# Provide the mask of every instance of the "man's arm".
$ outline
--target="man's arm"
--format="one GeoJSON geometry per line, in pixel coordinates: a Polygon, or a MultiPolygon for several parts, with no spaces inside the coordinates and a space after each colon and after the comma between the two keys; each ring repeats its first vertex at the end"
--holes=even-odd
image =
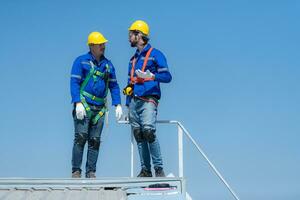
{"type": "Polygon", "coordinates": [[[108,82],[108,86],[110,90],[112,101],[112,105],[117,106],[119,104],[121,104],[120,91],[119,84],[118,86],[117,78],[115,73],[115,69],[112,63],[111,62],[109,63],[110,69],[110,70],[108,82]]]}
{"type": "Polygon", "coordinates": [[[80,86],[82,82],[82,67],[79,59],[78,58],[74,61],[71,72],[70,86],[72,101],[72,103],[80,102],[81,101],[80,96],[80,86]]]}
{"type": "Polygon", "coordinates": [[[160,82],[164,83],[168,83],[171,82],[172,78],[171,73],[170,74],[166,58],[163,54],[163,53],[157,50],[156,49],[156,53],[154,57],[155,57],[155,61],[157,65],[157,73],[154,74],[154,80],[160,82]]]}

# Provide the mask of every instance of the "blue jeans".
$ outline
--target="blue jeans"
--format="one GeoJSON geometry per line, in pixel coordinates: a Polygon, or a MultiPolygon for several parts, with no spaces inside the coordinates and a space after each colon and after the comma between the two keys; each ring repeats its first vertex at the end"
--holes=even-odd
{"type": "MultiPolygon", "coordinates": [[[[76,114],[74,108],[73,113],[74,124],[75,130],[75,134],[72,155],[72,172],[79,171],[81,172],[82,158],[85,144],[88,143],[87,157],[86,168],[86,173],[92,172],[96,172],[96,165],[98,157],[99,151],[101,133],[103,128],[104,120],[104,116],[101,117],[96,124],[92,124],[92,120],[87,117],[87,116],[82,120],[77,119],[76,114]]],[[[90,105],[91,111],[92,112],[91,119],[102,109],[102,106],[98,106],[90,105]]]]}
{"type": "Polygon", "coordinates": [[[154,141],[148,141],[142,136],[145,132],[149,131],[155,135],[156,127],[157,107],[154,103],[145,101],[134,97],[131,101],[129,105],[129,121],[131,125],[132,135],[135,130],[139,130],[137,134],[143,134],[140,137],[135,135],[136,140],[139,154],[140,158],[141,168],[151,171],[151,157],[155,169],[159,167],[163,167],[163,163],[160,148],[160,146],[156,135],[154,141]],[[141,139],[136,138],[138,137],[141,139]]]}

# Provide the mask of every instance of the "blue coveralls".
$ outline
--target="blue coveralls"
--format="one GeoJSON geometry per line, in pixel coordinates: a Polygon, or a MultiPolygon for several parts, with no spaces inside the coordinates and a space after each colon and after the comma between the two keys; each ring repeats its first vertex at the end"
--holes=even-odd
{"type": "MultiPolygon", "coordinates": [[[[156,126],[155,124],[157,116],[157,109],[158,101],[161,97],[160,82],[164,83],[168,83],[173,79],[169,71],[166,59],[162,52],[154,48],[149,57],[145,70],[152,72],[155,76],[154,80],[134,84],[133,96],[127,96],[126,101],[126,105],[129,106],[129,119],[132,132],[135,137],[137,144],[140,157],[141,168],[146,170],[151,171],[151,157],[155,170],[159,167],[163,167],[163,163],[159,143],[155,133],[156,131],[156,126]],[[157,102],[155,103],[144,100],[146,99],[157,102]]],[[[130,83],[130,75],[134,58],[136,59],[135,70],[139,69],[142,70],[143,63],[147,52],[152,46],[148,43],[141,52],[137,51],[131,59],[129,64],[128,75],[128,83],[130,83]]]]}
{"type": "Polygon", "coordinates": [[[99,119],[96,124],[91,123],[91,119],[96,116],[101,109],[105,106],[104,103],[100,103],[88,97],[85,97],[86,102],[88,103],[91,109],[91,118],[86,116],[83,120],[76,119],[75,106],[75,102],[81,102],[80,93],[80,87],[88,74],[92,66],[93,65],[97,71],[105,73],[107,69],[105,65],[109,65],[108,86],[107,85],[107,81],[102,78],[97,76],[90,78],[84,90],[90,94],[100,98],[106,98],[106,87],[110,90],[112,101],[112,105],[116,105],[121,104],[119,84],[118,86],[115,72],[115,68],[111,62],[103,56],[98,64],[96,60],[90,52],[75,59],[72,69],[71,74],[70,88],[71,88],[72,103],[74,103],[73,117],[74,121],[75,133],[72,156],[72,172],[79,171],[81,172],[82,157],[85,144],[88,141],[88,146],[86,168],[86,174],[96,171],[96,165],[98,157],[101,133],[103,128],[104,120],[104,116],[99,119]]]}

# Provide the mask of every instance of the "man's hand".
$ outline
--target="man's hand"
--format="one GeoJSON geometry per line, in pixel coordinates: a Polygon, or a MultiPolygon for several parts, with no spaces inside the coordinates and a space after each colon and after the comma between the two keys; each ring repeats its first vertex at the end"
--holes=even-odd
{"type": "Polygon", "coordinates": [[[83,120],[86,115],[86,111],[82,103],[81,102],[77,102],[79,103],[76,103],[76,115],[77,119],[82,120],[83,120]]]}
{"type": "Polygon", "coordinates": [[[136,74],[139,78],[148,79],[154,78],[155,75],[148,70],[146,72],[142,72],[142,71],[138,69],[138,70],[135,71],[136,74]]]}
{"type": "Polygon", "coordinates": [[[115,111],[116,119],[119,121],[121,118],[123,113],[121,105],[119,105],[121,104],[117,105],[115,111]]]}

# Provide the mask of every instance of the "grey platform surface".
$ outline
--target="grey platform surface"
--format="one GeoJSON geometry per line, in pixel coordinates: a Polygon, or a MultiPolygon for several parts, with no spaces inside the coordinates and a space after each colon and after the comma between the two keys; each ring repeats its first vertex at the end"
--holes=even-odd
{"type": "Polygon", "coordinates": [[[165,200],[185,200],[185,182],[183,178],[129,178],[112,178],[90,179],[47,179],[1,178],[0,181],[0,200],[68,200],[156,200],[160,199],[165,200]],[[170,184],[167,186],[161,187],[162,184],[170,184]]]}

